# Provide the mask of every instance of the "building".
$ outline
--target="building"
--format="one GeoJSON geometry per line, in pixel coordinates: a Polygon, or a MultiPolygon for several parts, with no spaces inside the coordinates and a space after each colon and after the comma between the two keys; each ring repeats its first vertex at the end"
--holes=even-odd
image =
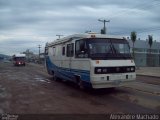
{"type": "MultiPolygon", "coordinates": [[[[153,42],[151,49],[150,51],[150,47],[148,43],[148,40],[141,40],[139,39],[135,41],[135,60],[136,66],[141,67],[141,66],[156,67],[160,67],[160,42],[154,41],[153,42]]],[[[131,40],[129,39],[128,38],[129,45],[130,43],[131,51],[132,53],[133,45],[133,44],[131,40]]]]}
{"type": "Polygon", "coordinates": [[[30,52],[28,48],[25,52],[21,52],[26,55],[26,58],[27,62],[35,62],[39,60],[37,59],[39,59],[37,54],[34,54],[31,50],[30,52]]]}

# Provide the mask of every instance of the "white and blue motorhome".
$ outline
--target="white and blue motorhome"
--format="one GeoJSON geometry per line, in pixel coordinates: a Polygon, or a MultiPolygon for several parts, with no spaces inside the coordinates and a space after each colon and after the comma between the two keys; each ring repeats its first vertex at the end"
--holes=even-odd
{"type": "Polygon", "coordinates": [[[91,33],[88,33],[84,34],[77,34],[62,38],[46,44],[45,50],[46,60],[46,67],[49,74],[53,75],[54,79],[58,77],[64,80],[72,81],[76,83],[81,87],[104,88],[116,87],[125,85],[130,82],[134,81],[136,79],[135,68],[135,64],[133,58],[131,57],[129,44],[125,38],[121,37],[106,35],[91,33]]]}

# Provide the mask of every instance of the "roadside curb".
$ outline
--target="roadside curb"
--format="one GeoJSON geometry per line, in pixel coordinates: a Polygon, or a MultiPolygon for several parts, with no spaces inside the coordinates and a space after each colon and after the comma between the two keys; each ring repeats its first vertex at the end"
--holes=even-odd
{"type": "Polygon", "coordinates": [[[160,78],[160,76],[155,76],[149,75],[139,74],[135,74],[138,76],[145,76],[149,77],[160,78]]]}

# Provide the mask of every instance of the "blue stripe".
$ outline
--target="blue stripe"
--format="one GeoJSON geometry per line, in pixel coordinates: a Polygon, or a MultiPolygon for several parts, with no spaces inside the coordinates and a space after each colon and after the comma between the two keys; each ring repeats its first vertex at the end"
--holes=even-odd
{"type": "Polygon", "coordinates": [[[91,83],[90,82],[90,71],[84,70],[75,69],[71,69],[67,68],[59,67],[52,63],[49,57],[46,57],[46,63],[47,69],[51,70],[49,71],[54,71],[57,76],[63,79],[73,81],[75,76],[75,75],[79,75],[81,76],[81,80],[87,82],[91,83]]]}
{"type": "Polygon", "coordinates": [[[67,71],[77,72],[80,73],[78,72],[86,74],[90,74],[90,71],[84,70],[75,69],[71,69],[67,68],[59,67],[59,69],[67,71]]]}

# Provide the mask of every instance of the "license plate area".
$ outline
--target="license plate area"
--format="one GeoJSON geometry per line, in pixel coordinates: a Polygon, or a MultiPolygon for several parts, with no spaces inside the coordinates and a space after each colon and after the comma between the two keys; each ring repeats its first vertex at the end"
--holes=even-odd
{"type": "Polygon", "coordinates": [[[123,80],[126,79],[126,75],[120,74],[116,75],[112,75],[110,76],[110,80],[114,80],[112,81],[116,80],[115,81],[119,80],[123,80]]]}

